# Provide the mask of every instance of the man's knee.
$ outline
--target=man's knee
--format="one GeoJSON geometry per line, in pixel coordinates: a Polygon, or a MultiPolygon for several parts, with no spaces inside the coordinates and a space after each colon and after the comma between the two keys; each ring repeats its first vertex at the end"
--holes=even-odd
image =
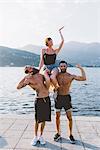
{"type": "Polygon", "coordinates": [[[68,119],[71,123],[72,121],[72,117],[68,117],[68,119]]]}

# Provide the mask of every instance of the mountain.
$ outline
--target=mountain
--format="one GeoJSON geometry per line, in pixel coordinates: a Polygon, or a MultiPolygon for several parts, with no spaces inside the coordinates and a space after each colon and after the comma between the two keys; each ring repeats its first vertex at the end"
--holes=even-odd
{"type": "Polygon", "coordinates": [[[23,50],[34,53],[40,55],[41,49],[44,47],[35,45],[29,44],[28,45],[18,48],[22,50],[23,50]]]}
{"type": "Polygon", "coordinates": [[[72,42],[68,42],[70,43],[65,43],[64,47],[63,48],[58,55],[58,59],[63,59],[67,61],[71,64],[75,64],[80,63],[80,64],[88,66],[88,65],[91,66],[100,66],[100,43],[86,43],[72,42]]]}
{"type": "MultiPolygon", "coordinates": [[[[79,63],[84,66],[100,66],[100,43],[84,43],[76,42],[70,41],[72,42],[64,43],[64,46],[59,53],[57,57],[57,62],[58,64],[60,60],[66,60],[70,66],[74,66],[75,64],[79,63]]],[[[25,52],[25,50],[9,48],[7,47],[0,46],[0,66],[25,66],[27,64],[35,64],[33,65],[38,66],[40,58],[40,51],[42,48],[41,46],[27,45],[23,48],[27,50],[25,52]],[[36,53],[33,53],[34,52],[36,53]]]]}
{"type": "Polygon", "coordinates": [[[17,66],[19,67],[24,66],[28,64],[29,65],[31,65],[35,64],[33,65],[38,66],[39,60],[40,59],[39,55],[29,52],[16,49],[6,47],[0,46],[0,65],[1,67],[8,66],[17,66]]]}
{"type": "MultiPolygon", "coordinates": [[[[57,59],[62,60],[62,59],[67,61],[70,64],[74,65],[78,63],[83,64],[81,65],[92,66],[100,66],[100,43],[84,43],[71,41],[67,43],[64,43],[64,46],[59,53],[57,59]]],[[[22,48],[23,49],[24,49],[31,52],[35,52],[36,54],[40,54],[40,50],[44,47],[40,46],[41,47],[37,46],[31,45],[27,45],[22,48]]]]}

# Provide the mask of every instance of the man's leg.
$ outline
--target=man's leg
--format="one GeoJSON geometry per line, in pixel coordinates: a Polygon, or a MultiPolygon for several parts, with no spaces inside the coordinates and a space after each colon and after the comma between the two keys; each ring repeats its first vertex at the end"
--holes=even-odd
{"type": "Polygon", "coordinates": [[[35,102],[35,127],[34,128],[35,132],[34,130],[35,134],[34,137],[31,143],[32,146],[35,146],[37,143],[38,139],[37,135],[39,123],[37,120],[38,120],[37,115],[38,110],[37,99],[35,102]]]}
{"type": "Polygon", "coordinates": [[[45,125],[45,121],[41,123],[40,130],[40,137],[39,138],[40,144],[44,145],[46,143],[42,136],[43,134],[44,129],[45,125]]]}
{"type": "Polygon", "coordinates": [[[35,121],[35,136],[37,136],[38,128],[39,124],[38,121],[35,121]]]}
{"type": "Polygon", "coordinates": [[[75,144],[75,140],[72,134],[72,128],[73,124],[72,115],[72,111],[67,111],[66,114],[67,117],[69,122],[69,138],[71,143],[74,144],[75,144]]]}
{"type": "Polygon", "coordinates": [[[73,123],[72,118],[72,112],[71,111],[67,111],[66,114],[67,117],[69,122],[69,136],[72,135],[72,127],[73,123]]]}
{"type": "Polygon", "coordinates": [[[42,136],[45,125],[45,121],[41,123],[40,132],[40,136],[42,136]]]}
{"type": "Polygon", "coordinates": [[[35,121],[35,135],[32,141],[31,140],[31,145],[34,146],[37,144],[38,139],[37,135],[39,123],[37,122],[39,121],[35,121]]]}
{"type": "Polygon", "coordinates": [[[54,137],[54,140],[57,141],[61,138],[60,133],[61,135],[60,126],[60,111],[58,112],[56,112],[56,126],[57,132],[54,137]]]}
{"type": "Polygon", "coordinates": [[[56,126],[57,132],[60,136],[60,112],[56,112],[56,126]]]}

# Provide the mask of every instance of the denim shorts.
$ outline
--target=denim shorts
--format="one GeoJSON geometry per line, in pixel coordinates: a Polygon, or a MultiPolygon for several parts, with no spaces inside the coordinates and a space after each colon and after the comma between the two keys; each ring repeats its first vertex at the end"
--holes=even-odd
{"type": "Polygon", "coordinates": [[[51,72],[54,68],[58,68],[57,64],[53,64],[49,65],[44,65],[44,69],[46,69],[46,68],[50,70],[51,72]]]}

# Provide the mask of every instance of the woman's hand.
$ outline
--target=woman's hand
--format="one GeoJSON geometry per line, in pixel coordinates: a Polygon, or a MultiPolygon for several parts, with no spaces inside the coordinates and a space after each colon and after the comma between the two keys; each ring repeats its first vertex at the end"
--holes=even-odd
{"type": "Polygon", "coordinates": [[[59,31],[60,33],[61,31],[64,27],[64,26],[60,28],[59,31]]]}

